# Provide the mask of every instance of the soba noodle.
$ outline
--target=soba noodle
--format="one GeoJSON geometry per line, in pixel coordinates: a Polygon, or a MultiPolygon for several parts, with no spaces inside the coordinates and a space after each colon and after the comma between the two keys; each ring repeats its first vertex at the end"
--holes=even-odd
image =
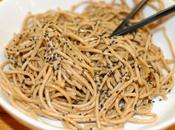
{"type": "MultiPolygon", "coordinates": [[[[77,6],[74,6],[71,11],[67,11],[59,10],[55,11],[51,10],[45,13],[35,15],[29,14],[24,22],[22,30],[18,35],[17,33],[7,46],[5,52],[7,58],[6,62],[1,65],[0,71],[1,77],[0,82],[2,89],[6,91],[10,97],[12,104],[17,107],[35,117],[41,116],[49,118],[63,121],[66,127],[70,129],[81,129],[92,130],[93,128],[102,129],[112,128],[116,129],[123,128],[126,122],[149,123],[156,121],[157,115],[151,112],[154,98],[159,96],[165,99],[167,93],[171,90],[174,84],[175,60],[173,49],[171,49],[173,59],[169,60],[165,59],[161,49],[152,43],[152,35],[149,27],[144,27],[132,33],[117,37],[109,38],[109,36],[114,29],[127,15],[131,10],[123,0],[121,4],[114,4],[114,0],[112,4],[103,2],[87,2],[87,6],[82,13],[75,13],[77,6]],[[170,63],[173,67],[169,67],[170,63]]],[[[140,13],[130,22],[132,24],[142,19],[144,16],[140,13]]],[[[163,6],[162,2],[158,1],[161,9],[163,6]]],[[[169,40],[165,32],[164,30],[165,37],[169,40]]],[[[170,48],[173,47],[169,41],[170,48]]],[[[155,9],[156,7],[149,3],[155,9]]]]}

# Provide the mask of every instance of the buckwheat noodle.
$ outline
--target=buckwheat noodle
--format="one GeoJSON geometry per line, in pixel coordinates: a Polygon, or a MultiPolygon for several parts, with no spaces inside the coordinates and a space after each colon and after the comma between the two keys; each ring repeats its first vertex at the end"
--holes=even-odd
{"type": "MultiPolygon", "coordinates": [[[[7,46],[5,52],[7,59],[0,67],[1,80],[0,78],[1,88],[7,92],[10,97],[10,100],[14,106],[36,118],[40,116],[63,121],[65,126],[69,129],[77,129],[92,130],[93,128],[102,129],[106,129],[110,128],[117,129],[123,128],[126,122],[149,123],[156,121],[157,115],[151,112],[154,98],[159,96],[166,100],[167,93],[171,90],[174,85],[175,59],[175,55],[170,41],[165,30],[163,32],[169,44],[173,59],[165,59],[161,49],[152,43],[152,35],[148,26],[126,35],[110,38],[108,37],[114,29],[127,15],[131,10],[123,0],[120,4],[100,2],[86,2],[87,6],[82,13],[76,13],[75,11],[81,4],[73,7],[71,11],[65,11],[59,10],[55,11],[51,10],[45,13],[35,15],[29,14],[24,22],[22,30],[18,35],[17,33],[7,46]]],[[[142,19],[143,15],[140,13],[130,22],[132,24],[142,19]]],[[[155,7],[152,3],[148,3],[152,7],[158,10],[164,6],[161,1],[156,1],[160,7],[155,7]]],[[[135,3],[139,2],[135,0],[135,3]]]]}

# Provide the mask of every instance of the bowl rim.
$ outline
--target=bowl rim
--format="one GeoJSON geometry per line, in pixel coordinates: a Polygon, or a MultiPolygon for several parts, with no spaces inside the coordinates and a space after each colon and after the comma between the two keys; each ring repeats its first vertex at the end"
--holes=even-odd
{"type": "Polygon", "coordinates": [[[9,103],[2,98],[1,97],[0,95],[0,106],[9,114],[18,121],[28,127],[31,128],[46,130],[55,130],[59,128],[60,130],[64,128],[61,128],[48,125],[47,124],[37,120],[28,116],[21,112],[17,109],[14,107],[9,103]]]}

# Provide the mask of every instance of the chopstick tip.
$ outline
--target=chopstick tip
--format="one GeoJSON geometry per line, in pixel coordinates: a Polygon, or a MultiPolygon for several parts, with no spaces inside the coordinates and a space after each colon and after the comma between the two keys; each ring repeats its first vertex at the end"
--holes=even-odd
{"type": "Polygon", "coordinates": [[[115,32],[115,31],[108,37],[111,38],[115,36],[116,38],[116,36],[120,36],[121,35],[120,32],[115,32]]]}

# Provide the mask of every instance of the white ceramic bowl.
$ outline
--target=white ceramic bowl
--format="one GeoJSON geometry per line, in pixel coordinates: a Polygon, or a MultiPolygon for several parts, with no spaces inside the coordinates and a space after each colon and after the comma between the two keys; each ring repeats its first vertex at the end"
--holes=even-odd
{"type": "MultiPolygon", "coordinates": [[[[82,0],[3,0],[0,4],[0,46],[1,44],[0,51],[0,63],[2,63],[5,59],[3,54],[3,50],[5,46],[12,37],[14,32],[19,32],[20,30],[23,19],[29,11],[33,13],[37,13],[47,11],[45,10],[60,8],[67,9],[73,4],[80,2],[82,0]]],[[[134,130],[156,130],[161,129],[170,125],[174,123],[175,123],[175,100],[174,102],[175,96],[175,87],[168,96],[168,100],[160,102],[158,100],[154,105],[153,112],[157,113],[159,117],[159,121],[153,124],[149,124],[147,125],[127,123],[125,127],[125,130],[133,129],[134,130]]],[[[43,123],[31,118],[17,110],[12,106],[9,102],[8,96],[1,90],[0,91],[0,105],[10,114],[19,121],[24,124],[30,127],[35,129],[50,130],[57,130],[59,129],[54,126],[58,126],[61,124],[47,119],[44,119],[48,122],[47,123],[43,123]]],[[[154,43],[155,43],[162,48],[164,53],[166,57],[171,57],[170,51],[162,34],[163,33],[154,33],[153,38],[154,43]]],[[[175,42],[175,17],[165,23],[160,26],[162,26],[166,27],[168,34],[171,39],[171,40],[175,42]]],[[[173,4],[175,4],[172,0],[168,0],[164,1],[167,7],[173,4]]],[[[147,16],[152,14],[153,12],[151,9],[147,8],[144,11],[147,16]]],[[[128,1],[132,7],[131,1],[132,0],[128,0],[128,1]]]]}

